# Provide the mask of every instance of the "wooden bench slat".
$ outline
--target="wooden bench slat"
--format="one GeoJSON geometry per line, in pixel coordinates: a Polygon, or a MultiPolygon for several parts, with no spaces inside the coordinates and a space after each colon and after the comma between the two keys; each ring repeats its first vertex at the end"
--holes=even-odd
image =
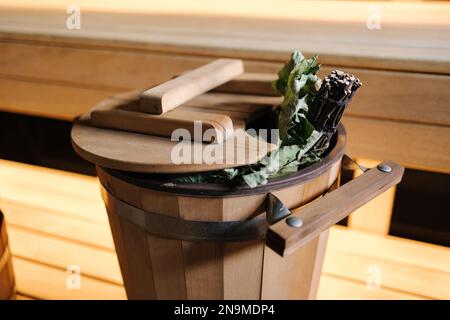
{"type": "Polygon", "coordinates": [[[347,279],[326,274],[322,274],[319,287],[318,295],[318,299],[327,300],[371,300],[421,300],[425,298],[411,294],[387,289],[382,288],[376,289],[369,289],[365,284],[353,281],[347,279]]]}
{"type": "Polygon", "coordinates": [[[382,261],[397,263],[403,265],[409,265],[419,267],[444,273],[450,273],[450,249],[446,247],[392,236],[381,236],[363,231],[353,230],[349,231],[346,227],[335,226],[331,229],[329,241],[328,249],[337,252],[342,252],[348,254],[353,254],[378,259],[382,261]]]}
{"type": "Polygon", "coordinates": [[[64,215],[103,225],[108,225],[108,221],[103,202],[100,196],[100,192],[95,178],[81,175],[68,173],[58,170],[23,164],[18,165],[13,162],[4,160],[0,160],[0,198],[0,205],[3,198],[16,203],[25,203],[29,206],[39,209],[45,209],[53,213],[64,215]]]}
{"type": "Polygon", "coordinates": [[[16,294],[15,296],[15,300],[36,300],[36,299],[31,297],[20,294],[16,294]]]}
{"type": "Polygon", "coordinates": [[[218,54],[222,56],[237,55],[249,58],[284,61],[295,44],[300,44],[303,51],[311,53],[318,52],[324,56],[325,64],[400,70],[416,70],[421,72],[448,73],[449,66],[447,38],[449,6],[443,4],[382,3],[376,3],[383,13],[382,30],[371,30],[367,28],[368,2],[301,2],[291,1],[289,6],[280,6],[274,1],[259,2],[254,0],[244,2],[236,6],[224,1],[216,2],[200,1],[194,6],[181,1],[164,4],[153,2],[129,2],[122,6],[116,2],[99,5],[84,2],[78,3],[83,9],[83,27],[78,30],[67,30],[61,15],[71,3],[66,1],[44,6],[30,1],[19,8],[15,8],[12,1],[2,4],[0,29],[5,33],[29,33],[34,41],[38,35],[53,39],[61,37],[68,41],[83,37],[100,46],[112,48],[123,47],[169,51],[178,54],[194,53],[204,55],[218,54]],[[34,14],[39,9],[39,15],[34,14]]]}
{"type": "MultiPolygon", "coordinates": [[[[368,281],[373,281],[371,277],[379,277],[381,288],[393,289],[434,299],[450,299],[450,272],[443,272],[425,268],[421,266],[402,264],[397,262],[387,261],[373,257],[369,257],[359,254],[350,254],[330,249],[326,254],[323,272],[327,274],[349,278],[360,281],[365,284],[368,281]]],[[[351,230],[346,236],[351,238],[351,230]]]]}
{"type": "MultiPolygon", "coordinates": [[[[44,208],[31,207],[25,204],[18,202],[11,201],[0,198],[0,206],[4,212],[7,221],[9,226],[15,226],[58,238],[104,249],[114,251],[114,246],[110,229],[108,225],[101,225],[97,223],[93,223],[76,217],[72,217],[67,215],[49,211],[44,208]]],[[[89,213],[96,215],[94,210],[89,213]]],[[[106,214],[106,212],[101,212],[101,214],[106,214]]]]}
{"type": "Polygon", "coordinates": [[[94,300],[98,299],[107,300],[121,300],[126,299],[125,289],[122,286],[109,283],[81,275],[81,284],[80,289],[68,289],[67,284],[70,274],[66,271],[18,258],[14,256],[13,263],[16,277],[17,291],[21,294],[43,299],[58,300],[69,300],[73,299],[80,300],[94,300]]]}
{"type": "MultiPolygon", "coordinates": [[[[96,187],[97,182],[95,178],[29,165],[0,160],[0,188],[2,196],[6,192],[6,201],[0,198],[0,205],[5,213],[9,225],[10,241],[21,294],[48,299],[61,298],[112,298],[123,294],[123,288],[112,283],[121,283],[119,270],[116,256],[111,250],[113,246],[107,223],[99,223],[100,217],[105,215],[100,196],[96,187]],[[74,292],[65,288],[65,282],[68,275],[65,270],[70,263],[81,266],[83,292],[74,292]],[[71,209],[68,214],[63,212],[84,197],[91,200],[83,207],[90,215],[92,222],[86,221],[86,213],[71,209]],[[33,207],[33,198],[27,196],[37,189],[42,190],[38,197],[42,202],[39,208],[33,207]],[[65,201],[50,205],[56,191],[65,194],[65,201]],[[14,178],[20,182],[21,188],[14,190],[14,178]],[[70,197],[70,188],[79,188],[74,193],[74,197],[70,197]],[[50,187],[55,184],[61,186],[55,190],[50,187]],[[43,272],[39,279],[34,279],[38,273],[43,272]],[[83,287],[84,280],[88,282],[88,288],[83,287]],[[106,287],[114,289],[105,293],[106,287]],[[30,271],[34,275],[22,275],[30,271]],[[44,285],[44,281],[49,281],[50,285],[44,285]],[[77,227],[84,230],[77,232],[77,227]],[[89,232],[93,235],[85,237],[89,232]],[[99,240],[92,241],[93,237],[99,240]]],[[[319,298],[362,298],[366,299],[379,298],[391,299],[448,298],[450,285],[450,250],[444,247],[393,237],[384,237],[369,233],[336,226],[331,229],[322,282],[319,292],[319,298]],[[368,267],[374,265],[381,269],[381,288],[372,290],[368,289],[366,285],[368,267]]]]}
{"type": "Polygon", "coordinates": [[[35,233],[18,228],[14,226],[8,226],[8,233],[10,240],[11,251],[14,256],[60,268],[66,270],[69,265],[76,265],[80,267],[82,274],[118,284],[123,284],[122,278],[116,254],[113,252],[87,246],[81,244],[53,238],[47,235],[35,233]]]}

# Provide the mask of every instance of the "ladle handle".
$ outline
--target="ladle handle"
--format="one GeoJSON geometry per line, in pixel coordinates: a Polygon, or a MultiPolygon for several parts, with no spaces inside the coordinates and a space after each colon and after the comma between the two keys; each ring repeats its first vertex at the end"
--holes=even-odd
{"type": "Polygon", "coordinates": [[[210,63],[193,70],[185,73],[175,78],[142,92],[140,98],[140,111],[152,114],[162,114],[175,108],[195,97],[206,92],[231,80],[237,76],[243,73],[244,69],[242,60],[236,59],[217,59],[210,63]]]}

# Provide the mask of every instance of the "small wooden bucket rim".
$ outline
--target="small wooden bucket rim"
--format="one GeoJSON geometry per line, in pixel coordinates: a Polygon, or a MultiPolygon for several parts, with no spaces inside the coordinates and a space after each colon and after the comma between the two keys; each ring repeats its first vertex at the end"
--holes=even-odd
{"type": "Polygon", "coordinates": [[[313,179],[321,175],[343,157],[347,140],[345,128],[340,124],[333,139],[334,145],[325,157],[320,161],[296,172],[282,177],[270,180],[267,184],[251,188],[246,185],[231,187],[223,183],[201,183],[197,184],[185,183],[168,183],[168,180],[161,177],[162,175],[121,171],[102,167],[107,173],[119,179],[140,187],[154,190],[183,195],[206,197],[227,197],[251,195],[265,193],[281,189],[313,179]]]}

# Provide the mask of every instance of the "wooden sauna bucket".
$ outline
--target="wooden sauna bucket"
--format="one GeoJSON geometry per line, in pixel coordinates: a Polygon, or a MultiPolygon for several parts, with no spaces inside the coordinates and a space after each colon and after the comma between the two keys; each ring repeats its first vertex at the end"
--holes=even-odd
{"type": "MultiPolygon", "coordinates": [[[[344,128],[340,126],[328,153],[323,160],[296,173],[270,181],[267,185],[259,186],[252,189],[246,186],[232,188],[219,184],[168,184],[154,175],[113,170],[97,166],[97,170],[126,289],[129,299],[310,299],[316,297],[326,245],[329,227],[378,194],[385,190],[401,177],[379,186],[374,181],[360,182],[360,187],[351,185],[356,179],[349,183],[351,188],[366,188],[365,197],[349,199],[357,206],[348,206],[345,201],[340,201],[346,208],[331,213],[332,218],[305,219],[306,234],[302,235],[300,249],[294,245],[286,250],[294,253],[281,255],[284,249],[279,250],[280,242],[275,233],[277,229],[283,229],[286,222],[282,220],[269,228],[271,246],[277,253],[266,245],[266,230],[259,230],[261,236],[255,236],[255,228],[246,229],[251,236],[246,237],[246,231],[238,233],[233,240],[205,235],[197,236],[196,232],[202,234],[208,228],[219,228],[217,224],[254,221],[266,210],[266,199],[269,193],[275,195],[289,208],[296,208],[305,205],[327,192],[338,180],[346,142],[346,134],[344,128]],[[190,226],[189,223],[206,222],[212,222],[213,226],[190,226]]],[[[360,194],[351,190],[343,193],[360,194]]],[[[329,208],[317,210],[328,212],[329,208]]],[[[290,245],[289,238],[285,244],[290,245]]]]}
{"type": "Polygon", "coordinates": [[[15,283],[12,262],[10,251],[8,245],[8,239],[6,231],[6,225],[5,220],[3,215],[0,210],[0,300],[6,300],[13,299],[15,295],[15,283]]]}

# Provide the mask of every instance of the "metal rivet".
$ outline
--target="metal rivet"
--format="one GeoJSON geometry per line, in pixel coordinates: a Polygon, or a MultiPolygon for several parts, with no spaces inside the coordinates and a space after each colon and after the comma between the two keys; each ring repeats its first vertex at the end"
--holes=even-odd
{"type": "Polygon", "coordinates": [[[379,170],[386,173],[390,173],[392,170],[393,169],[389,166],[384,164],[380,164],[377,166],[378,170],[379,170]]]}
{"type": "Polygon", "coordinates": [[[295,217],[290,217],[286,219],[286,222],[289,226],[297,228],[301,227],[303,224],[303,220],[295,217]]]}

